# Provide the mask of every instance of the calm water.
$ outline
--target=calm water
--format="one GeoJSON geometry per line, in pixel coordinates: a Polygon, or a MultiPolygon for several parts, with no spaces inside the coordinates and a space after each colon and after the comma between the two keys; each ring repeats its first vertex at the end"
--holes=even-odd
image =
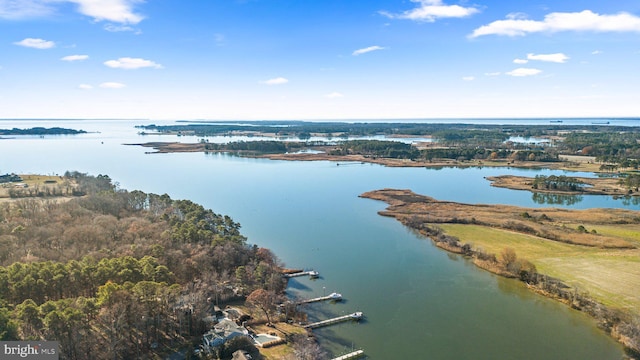
{"type": "MultiPolygon", "coordinates": [[[[270,248],[290,267],[313,268],[322,272],[319,280],[297,279],[290,282],[289,295],[304,297],[320,296],[335,291],[343,294],[345,302],[336,304],[316,304],[306,307],[312,319],[320,319],[358,311],[365,312],[366,320],[360,324],[345,324],[315,331],[324,346],[334,354],[361,347],[373,359],[619,359],[624,354],[617,344],[597,329],[589,318],[562,305],[531,293],[516,282],[503,279],[479,270],[463,258],[441,251],[394,220],[377,215],[386,204],[357,197],[363,192],[387,187],[408,189],[443,200],[486,203],[506,203],[527,206],[544,206],[529,193],[490,187],[484,176],[504,174],[548,174],[552,172],[511,169],[398,169],[366,164],[339,166],[329,162],[293,162],[245,159],[222,154],[144,154],[149,149],[121,144],[161,140],[198,141],[194,138],[139,136],[133,126],[145,121],[103,121],[12,122],[0,121],[0,128],[42,126],[61,126],[97,132],[78,136],[24,137],[0,140],[0,172],[60,174],[67,170],[110,175],[122,188],[169,194],[174,198],[189,198],[239,221],[250,242],[270,248]]],[[[622,207],[639,210],[639,205],[623,199],[586,196],[568,201],[575,207],[622,207]]]]}

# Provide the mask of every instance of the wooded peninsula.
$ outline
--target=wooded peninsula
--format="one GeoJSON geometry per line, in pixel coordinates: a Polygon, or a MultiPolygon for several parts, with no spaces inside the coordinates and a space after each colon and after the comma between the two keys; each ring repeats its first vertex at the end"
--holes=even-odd
{"type": "Polygon", "coordinates": [[[266,323],[277,323],[277,327],[266,327],[271,332],[278,332],[287,346],[259,351],[248,336],[229,337],[200,353],[202,358],[230,359],[235,351],[244,351],[259,359],[295,359],[302,353],[323,354],[316,342],[307,340],[306,331],[287,322],[304,321],[304,316],[294,306],[285,313],[277,311],[277,305],[285,302],[284,290],[287,282],[283,275],[283,265],[270,250],[249,244],[240,231],[240,225],[227,216],[217,214],[189,200],[173,200],[169,196],[119,189],[107,175],[93,176],[73,171],[57,176],[6,174],[0,187],[0,340],[59,340],[61,359],[159,359],[174,354],[189,357],[200,350],[204,333],[220,321],[223,307],[232,306],[228,313],[236,316],[253,331],[263,331],[266,323]]]}

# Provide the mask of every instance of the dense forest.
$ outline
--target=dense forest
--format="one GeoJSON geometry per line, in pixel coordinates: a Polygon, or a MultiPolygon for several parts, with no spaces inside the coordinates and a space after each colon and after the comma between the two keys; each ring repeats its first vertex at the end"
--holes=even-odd
{"type": "Polygon", "coordinates": [[[569,191],[577,191],[586,186],[583,182],[576,178],[562,175],[558,176],[554,175],[547,176],[543,175],[536,175],[533,181],[532,186],[533,189],[544,189],[548,190],[569,191]]]}
{"type": "Polygon", "coordinates": [[[640,143],[638,143],[640,134],[636,132],[626,132],[611,131],[602,133],[594,132],[574,132],[567,134],[563,141],[558,145],[560,150],[569,153],[574,153],[589,156],[595,156],[598,161],[618,164],[621,167],[632,167],[637,169],[640,164],[640,143]]]}
{"type": "Polygon", "coordinates": [[[206,328],[205,317],[211,314],[214,300],[222,302],[247,295],[257,290],[278,294],[286,287],[277,258],[267,249],[247,244],[247,240],[240,232],[240,225],[227,216],[220,215],[188,200],[174,200],[168,196],[118,189],[107,175],[91,176],[76,172],[67,172],[64,177],[75,184],[75,195],[82,195],[68,201],[56,201],[52,199],[19,199],[0,203],[0,340],[55,340],[60,342],[61,359],[117,359],[150,358],[198,338],[206,328]]]}
{"type": "Polygon", "coordinates": [[[287,152],[298,151],[309,144],[298,142],[294,142],[272,141],[266,140],[264,141],[240,141],[223,144],[211,143],[205,142],[204,147],[205,151],[219,151],[232,152],[255,153],[265,154],[274,153],[283,153],[287,152]]]}
{"type": "Polygon", "coordinates": [[[393,141],[367,140],[350,140],[339,144],[328,154],[335,155],[340,155],[357,154],[369,157],[402,158],[400,159],[415,159],[419,157],[420,153],[416,148],[409,144],[393,141]]]}

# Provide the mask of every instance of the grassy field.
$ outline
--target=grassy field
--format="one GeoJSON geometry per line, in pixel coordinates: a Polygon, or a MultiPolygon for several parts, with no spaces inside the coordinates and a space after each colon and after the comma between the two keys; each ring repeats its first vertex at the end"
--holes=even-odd
{"type": "MultiPolygon", "coordinates": [[[[58,189],[61,191],[66,191],[69,186],[69,189],[75,185],[67,183],[68,181],[59,176],[37,175],[19,175],[24,181],[17,183],[6,183],[0,184],[0,201],[7,201],[12,200],[9,193],[10,189],[17,189],[21,190],[34,189],[58,189]]],[[[67,197],[56,196],[57,199],[62,199],[67,197]]]]}
{"type": "MultiPolygon", "coordinates": [[[[535,264],[539,272],[561,279],[606,305],[619,308],[624,308],[636,313],[640,312],[640,249],[605,249],[561,243],[511,231],[475,225],[449,224],[438,224],[447,234],[458,237],[462,242],[469,242],[476,248],[482,248],[489,253],[499,254],[506,247],[512,247],[519,257],[526,259],[535,264]]],[[[640,243],[640,226],[635,224],[622,226],[593,226],[598,233],[619,237],[636,244],[640,243]]]]}

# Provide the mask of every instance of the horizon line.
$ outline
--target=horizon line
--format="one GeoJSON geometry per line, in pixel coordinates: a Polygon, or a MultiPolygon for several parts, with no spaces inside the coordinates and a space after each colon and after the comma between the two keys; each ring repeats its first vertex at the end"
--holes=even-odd
{"type": "Polygon", "coordinates": [[[239,118],[235,119],[211,119],[195,118],[191,119],[171,118],[115,118],[111,117],[103,118],[78,117],[66,118],[57,117],[47,118],[31,118],[27,117],[21,118],[16,117],[6,118],[0,118],[0,121],[51,121],[55,120],[76,121],[94,121],[103,120],[126,121],[168,121],[191,122],[214,122],[235,121],[258,122],[262,121],[281,122],[289,122],[293,121],[306,122],[316,122],[320,121],[333,122],[364,121],[387,121],[436,120],[555,120],[553,119],[562,120],[600,119],[619,120],[640,120],[640,116],[557,116],[529,117],[514,117],[503,116],[499,117],[410,117],[406,118],[402,117],[396,118],[336,118],[294,119],[243,119],[239,118]]]}

